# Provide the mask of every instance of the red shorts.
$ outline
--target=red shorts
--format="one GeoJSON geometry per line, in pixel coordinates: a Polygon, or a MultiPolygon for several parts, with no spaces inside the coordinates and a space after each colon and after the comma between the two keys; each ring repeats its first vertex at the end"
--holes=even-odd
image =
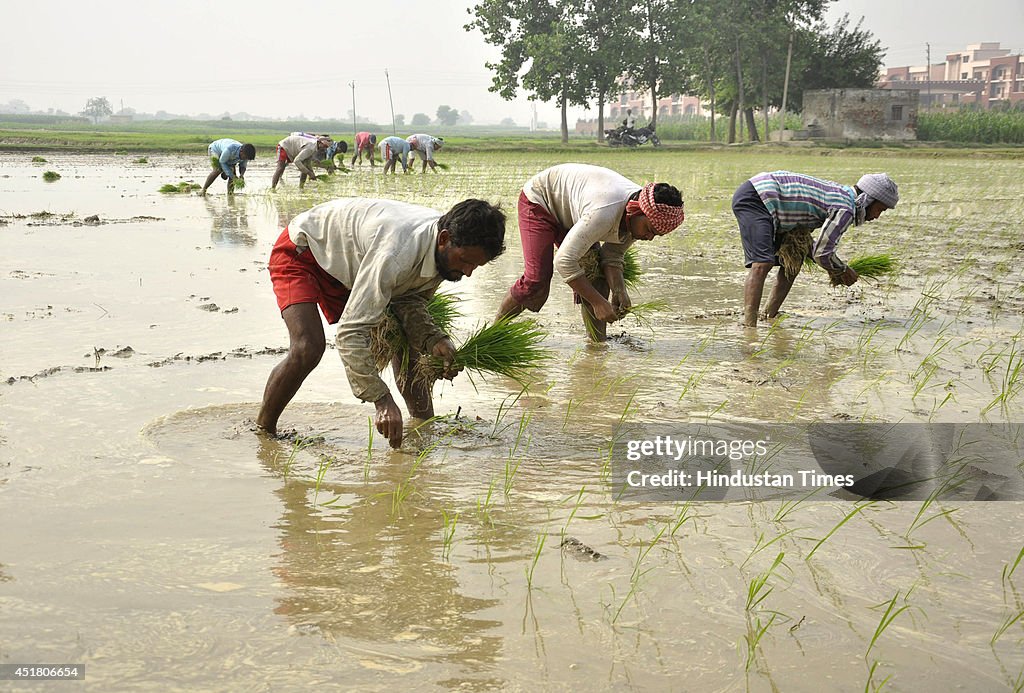
{"type": "Polygon", "coordinates": [[[280,162],[290,163],[291,159],[288,157],[287,153],[284,148],[279,145],[277,147],[277,161],[280,162]]]}
{"type": "Polygon", "coordinates": [[[301,303],[317,303],[329,324],[337,323],[342,314],[351,291],[321,267],[307,248],[298,248],[290,239],[287,227],[282,233],[273,248],[269,263],[269,270],[278,305],[281,311],[290,306],[301,303]]]}
{"type": "Polygon", "coordinates": [[[534,312],[539,311],[547,300],[554,271],[553,263],[554,248],[563,242],[568,232],[551,213],[542,206],[532,202],[521,191],[518,202],[518,218],[524,262],[524,273],[511,288],[512,297],[521,305],[534,312]]]}

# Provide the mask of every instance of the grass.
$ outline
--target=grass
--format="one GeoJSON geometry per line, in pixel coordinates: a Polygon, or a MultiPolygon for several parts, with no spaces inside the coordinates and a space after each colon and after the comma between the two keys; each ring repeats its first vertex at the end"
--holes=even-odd
{"type": "Polygon", "coordinates": [[[164,184],[159,188],[159,192],[165,194],[170,194],[189,193],[196,190],[200,190],[201,186],[191,182],[183,181],[177,184],[164,184]]]}
{"type": "Polygon", "coordinates": [[[32,163],[47,163],[47,159],[41,156],[33,156],[31,160],[32,163]]]}
{"type": "Polygon", "coordinates": [[[43,173],[42,178],[47,182],[54,182],[61,179],[61,175],[54,171],[50,170],[43,173]]]}

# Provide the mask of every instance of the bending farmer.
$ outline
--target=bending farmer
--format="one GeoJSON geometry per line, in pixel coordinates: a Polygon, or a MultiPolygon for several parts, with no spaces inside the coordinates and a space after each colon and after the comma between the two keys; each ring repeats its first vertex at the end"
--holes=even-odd
{"type": "Polygon", "coordinates": [[[642,187],[610,169],[584,164],[561,164],[538,173],[526,183],[519,197],[518,213],[525,267],[522,277],[510,288],[496,316],[516,315],[525,309],[538,312],[547,300],[554,271],[572,288],[582,305],[583,317],[592,339],[603,340],[607,324],[624,315],[631,305],[623,277],[623,259],[626,249],[636,240],[648,240],[670,233],[684,221],[683,199],[678,189],[666,183],[650,184],[642,187]],[[589,278],[582,262],[593,247],[598,261],[596,279],[589,278]]]}
{"type": "Polygon", "coordinates": [[[311,167],[319,154],[325,152],[331,144],[330,137],[308,135],[304,133],[297,133],[289,136],[279,142],[277,148],[277,167],[273,175],[271,189],[275,189],[289,163],[293,163],[300,172],[300,189],[304,186],[306,179],[316,180],[316,176],[311,167]]]}
{"type": "MultiPolygon", "coordinates": [[[[451,341],[433,322],[427,310],[427,303],[443,280],[457,281],[504,252],[505,217],[499,208],[479,199],[464,200],[443,215],[434,210],[397,201],[357,198],[342,198],[322,204],[296,216],[281,234],[270,256],[269,269],[279,308],[289,334],[289,352],[272,371],[267,382],[257,425],[275,435],[279,417],[324,354],[326,342],[318,306],[329,324],[337,323],[336,344],[355,397],[376,404],[376,428],[397,448],[403,438],[403,417],[389,390],[379,376],[370,347],[370,334],[390,307],[405,334],[412,353],[408,368],[423,354],[433,354],[449,367],[456,351],[451,341]]],[[[410,415],[421,418],[434,416],[430,387],[412,377],[399,377],[397,359],[392,364],[410,415]]]]}
{"type": "Polygon", "coordinates": [[[733,197],[732,208],[737,219],[748,272],[744,290],[744,326],[756,326],[765,281],[772,267],[780,266],[763,318],[774,319],[787,296],[805,258],[809,255],[839,283],[849,286],[857,281],[859,275],[836,255],[837,246],[842,236],[849,228],[878,218],[885,210],[894,208],[899,200],[897,184],[886,173],[866,174],[852,187],[802,174],[783,171],[757,174],[738,188],[733,197]],[[811,230],[822,227],[817,240],[813,242],[811,230]]]}
{"type": "Polygon", "coordinates": [[[219,176],[228,180],[227,187],[229,193],[233,192],[236,177],[244,182],[244,176],[248,162],[255,158],[256,151],[253,144],[244,144],[229,138],[224,138],[212,142],[208,148],[208,152],[213,170],[208,176],[199,194],[205,195],[207,190],[219,176]]]}

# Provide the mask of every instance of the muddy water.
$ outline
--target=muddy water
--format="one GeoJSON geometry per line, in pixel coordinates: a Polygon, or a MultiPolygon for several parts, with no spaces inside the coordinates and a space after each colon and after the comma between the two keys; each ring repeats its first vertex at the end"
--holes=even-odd
{"type": "MultiPolygon", "coordinates": [[[[1021,608],[1022,569],[1004,579],[1021,547],[1024,506],[1016,502],[869,505],[811,551],[855,507],[850,502],[649,504],[614,502],[606,483],[608,445],[622,424],[661,434],[692,421],[1021,421],[1015,377],[1022,330],[1020,161],[727,153],[659,155],[625,152],[587,157],[639,179],[670,179],[687,194],[687,232],[643,247],[644,298],[669,302],[650,327],[625,324],[606,346],[587,346],[568,292],[556,286],[541,318],[556,356],[525,394],[513,382],[459,379],[434,393],[441,421],[413,431],[401,452],[368,435],[369,408],[350,396],[339,359],[330,352],[283,418],[299,439],[269,442],[248,431],[266,378],[286,342],[265,269],[270,247],[288,218],[319,201],[346,194],[393,197],[443,208],[469,195],[502,201],[510,211],[524,178],[556,160],[540,155],[450,155],[452,170],[441,175],[384,177],[365,168],[299,192],[291,171],[284,189],[269,195],[270,166],[256,161],[245,192],[228,199],[220,182],[209,197],[159,195],[160,184],[204,178],[205,160],[155,156],[142,166],[123,156],[54,156],[43,166],[22,155],[0,155],[0,330],[4,336],[0,394],[0,662],[86,663],[86,690],[271,690],[419,688],[765,690],[863,689],[868,680],[898,689],[1012,690],[1024,666],[1020,620],[992,639],[1021,608]],[[847,256],[891,250],[906,264],[895,280],[835,291],[809,273],[798,280],[782,323],[750,333],[737,328],[743,270],[728,199],[746,175],[783,167],[849,181],[865,170],[888,170],[900,183],[904,203],[843,240],[847,256]],[[748,589],[782,557],[765,581],[766,598],[748,608],[748,589]],[[899,616],[870,645],[891,599],[899,616]],[[63,174],[56,184],[41,181],[46,168],[63,174]]],[[[492,315],[522,261],[514,226],[506,255],[450,289],[464,297],[461,333],[492,315]]]]}

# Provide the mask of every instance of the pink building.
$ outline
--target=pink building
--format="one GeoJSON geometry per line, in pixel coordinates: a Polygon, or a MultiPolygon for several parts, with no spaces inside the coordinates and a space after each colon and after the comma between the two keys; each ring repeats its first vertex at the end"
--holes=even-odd
{"type": "Polygon", "coordinates": [[[904,66],[887,68],[881,77],[878,87],[892,89],[914,88],[920,90],[922,107],[954,107],[964,104],[978,104],[985,109],[1003,103],[1018,103],[1024,100],[1024,71],[1021,55],[1011,55],[1009,50],[1000,48],[998,41],[968,45],[964,50],[948,54],[944,63],[937,63],[930,66],[904,66]]]}

